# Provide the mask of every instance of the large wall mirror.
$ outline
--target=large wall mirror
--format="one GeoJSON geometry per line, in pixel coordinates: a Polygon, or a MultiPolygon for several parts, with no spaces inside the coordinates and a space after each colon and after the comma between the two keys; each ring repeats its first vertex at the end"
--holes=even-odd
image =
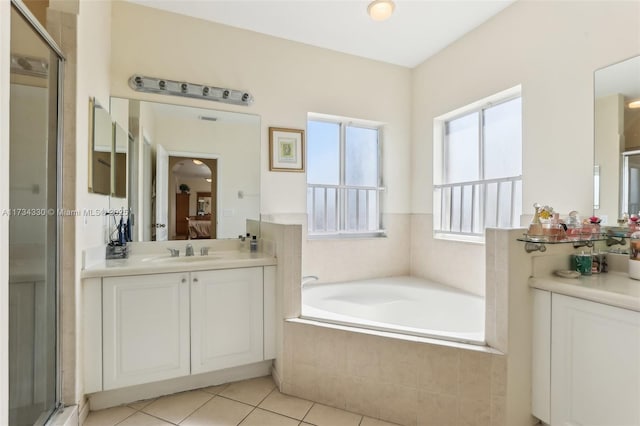
{"type": "Polygon", "coordinates": [[[127,148],[128,158],[127,190],[128,204],[131,217],[133,241],[149,241],[234,238],[245,233],[247,219],[259,220],[260,212],[260,118],[256,115],[119,98],[111,98],[111,114],[129,136],[127,148]]]}
{"type": "Polygon", "coordinates": [[[605,218],[608,225],[615,225],[617,219],[626,214],[639,214],[640,210],[640,55],[595,71],[594,79],[594,107],[595,167],[594,214],[605,218]],[[633,101],[639,101],[634,107],[633,101]]]}

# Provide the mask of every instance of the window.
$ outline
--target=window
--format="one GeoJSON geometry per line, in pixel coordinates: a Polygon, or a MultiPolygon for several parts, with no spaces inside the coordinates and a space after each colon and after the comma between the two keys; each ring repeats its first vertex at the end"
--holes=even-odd
{"type": "Polygon", "coordinates": [[[436,143],[434,169],[434,233],[437,237],[457,239],[483,241],[485,227],[511,228],[518,225],[522,208],[522,136],[521,99],[518,87],[449,114],[435,120],[436,143]]]}
{"type": "Polygon", "coordinates": [[[321,236],[354,235],[361,236],[382,234],[380,207],[381,182],[380,151],[380,128],[376,125],[331,117],[309,116],[307,127],[307,195],[308,229],[309,236],[321,236]]]}

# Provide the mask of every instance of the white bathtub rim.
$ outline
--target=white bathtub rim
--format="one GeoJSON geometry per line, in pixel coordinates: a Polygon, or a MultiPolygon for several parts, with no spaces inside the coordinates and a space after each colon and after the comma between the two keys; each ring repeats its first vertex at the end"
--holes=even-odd
{"type": "Polygon", "coordinates": [[[470,344],[452,340],[448,340],[403,334],[378,330],[369,329],[355,326],[335,324],[321,320],[321,321],[299,317],[286,319],[285,322],[297,324],[309,325],[342,331],[369,335],[411,342],[450,347],[453,348],[499,355],[505,355],[505,353],[495,348],[490,346],[485,341],[485,345],[470,344]]]}
{"type": "Polygon", "coordinates": [[[484,332],[472,333],[439,332],[435,330],[424,330],[415,328],[396,325],[390,326],[383,323],[358,318],[357,321],[350,317],[322,310],[308,306],[304,306],[305,314],[300,316],[301,319],[308,319],[317,322],[324,322],[356,328],[362,328],[404,335],[404,334],[412,336],[448,340],[477,345],[486,345],[484,332]]]}

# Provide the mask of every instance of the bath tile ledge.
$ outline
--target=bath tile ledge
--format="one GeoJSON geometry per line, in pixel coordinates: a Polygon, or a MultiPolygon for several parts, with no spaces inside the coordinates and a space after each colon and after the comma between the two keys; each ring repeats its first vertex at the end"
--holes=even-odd
{"type": "Polygon", "coordinates": [[[582,276],[576,279],[568,278],[563,278],[555,276],[533,277],[529,279],[529,286],[535,288],[574,297],[588,300],[634,311],[640,312],[640,281],[629,278],[627,273],[613,271],[608,273],[596,274],[589,276],[582,276]]]}

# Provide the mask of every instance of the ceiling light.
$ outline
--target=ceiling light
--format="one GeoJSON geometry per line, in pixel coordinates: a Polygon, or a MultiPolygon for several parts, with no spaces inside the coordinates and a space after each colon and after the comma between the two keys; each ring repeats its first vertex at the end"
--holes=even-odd
{"type": "Polygon", "coordinates": [[[192,159],[192,162],[196,165],[201,165],[204,163],[200,160],[196,159],[192,159]]]}
{"type": "Polygon", "coordinates": [[[391,0],[375,0],[370,3],[367,9],[368,13],[373,20],[378,21],[382,21],[388,19],[392,14],[395,8],[395,3],[391,0]]]}
{"type": "Polygon", "coordinates": [[[627,106],[631,109],[636,109],[640,108],[640,98],[638,99],[636,99],[629,102],[627,106]]]}

